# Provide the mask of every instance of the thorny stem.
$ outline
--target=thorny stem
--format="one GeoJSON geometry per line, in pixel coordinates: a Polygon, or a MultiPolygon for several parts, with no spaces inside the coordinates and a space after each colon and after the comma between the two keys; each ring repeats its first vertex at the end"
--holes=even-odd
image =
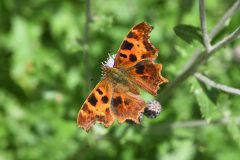
{"type": "MultiPolygon", "coordinates": [[[[210,56],[211,56],[218,50],[223,47],[227,44],[238,38],[239,38],[240,33],[240,29],[239,26],[236,30],[219,42],[211,47],[212,48],[208,51],[205,49],[204,51],[200,51],[200,49],[197,49],[193,55],[193,57],[189,60],[184,68],[180,74],[170,83],[166,86],[162,92],[160,92],[159,98],[162,104],[170,95],[171,95],[172,91],[182,83],[191,75],[196,72],[197,69],[200,65],[208,60],[210,56]]],[[[239,6],[240,0],[237,0],[233,6],[233,7],[230,8],[220,20],[215,27],[214,26],[212,33],[211,31],[211,35],[215,35],[222,29],[224,24],[224,20],[226,21],[227,19],[236,12],[240,6],[240,4],[239,6]],[[229,17],[228,18],[224,18],[227,17],[229,17]]]]}

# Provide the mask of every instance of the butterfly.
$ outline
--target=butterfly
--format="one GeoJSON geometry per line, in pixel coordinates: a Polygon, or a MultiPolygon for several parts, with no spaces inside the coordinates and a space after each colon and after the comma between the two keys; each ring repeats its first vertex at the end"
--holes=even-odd
{"type": "Polygon", "coordinates": [[[113,123],[115,119],[120,123],[122,123],[127,120],[131,120],[136,123],[139,123],[139,116],[144,110],[146,106],[146,102],[141,98],[139,88],[143,89],[149,93],[156,96],[160,84],[168,82],[166,78],[162,77],[160,73],[162,69],[162,65],[154,62],[158,55],[158,49],[151,44],[149,40],[149,35],[153,28],[153,27],[146,23],[142,22],[134,26],[127,35],[123,41],[116,55],[110,57],[109,61],[102,66],[103,78],[92,91],[83,104],[78,114],[77,120],[78,126],[82,128],[87,132],[92,126],[96,122],[102,123],[105,127],[109,127],[113,123]]]}

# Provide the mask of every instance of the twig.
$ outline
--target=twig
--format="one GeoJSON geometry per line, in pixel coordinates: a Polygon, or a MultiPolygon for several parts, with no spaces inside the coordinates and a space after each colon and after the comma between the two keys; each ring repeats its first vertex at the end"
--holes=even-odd
{"type": "Polygon", "coordinates": [[[226,21],[236,13],[240,6],[240,0],[236,0],[236,1],[232,6],[224,15],[218,22],[210,33],[209,36],[211,39],[217,35],[222,29],[224,26],[225,28],[225,25],[226,21]]]}
{"type": "MultiPolygon", "coordinates": [[[[188,129],[192,129],[210,126],[217,125],[226,125],[230,123],[235,122],[236,125],[240,126],[240,117],[231,117],[227,116],[221,119],[209,121],[205,120],[196,120],[186,121],[171,123],[167,123],[151,125],[152,126],[146,127],[144,128],[143,132],[147,133],[153,135],[151,134],[157,133],[158,137],[161,134],[169,134],[170,131],[171,133],[171,129],[181,129],[183,128],[188,129]],[[159,132],[154,132],[153,130],[157,130],[159,132]]],[[[116,137],[113,137],[109,132],[106,134],[97,136],[95,139],[95,141],[99,141],[105,139],[111,139],[113,142],[116,137]]],[[[143,128],[143,126],[135,125],[137,126],[131,126],[129,125],[126,130],[128,130],[130,126],[131,127],[138,127],[143,128]]]]}
{"type": "Polygon", "coordinates": [[[222,40],[216,44],[212,47],[212,51],[208,53],[210,53],[213,54],[215,50],[216,50],[233,41],[234,40],[239,38],[240,34],[240,28],[239,26],[236,30],[222,40]]]}
{"type": "Polygon", "coordinates": [[[204,0],[199,0],[199,8],[200,16],[201,28],[203,36],[203,40],[205,47],[205,48],[208,52],[211,48],[211,46],[207,30],[206,20],[205,11],[205,5],[204,0]]]}
{"type": "Polygon", "coordinates": [[[197,79],[206,84],[207,84],[207,85],[220,90],[228,93],[236,95],[240,95],[240,89],[238,89],[231,87],[221,84],[217,83],[213,81],[207,77],[203,75],[200,73],[195,73],[194,75],[197,79]]]}
{"type": "Polygon", "coordinates": [[[86,0],[86,20],[84,30],[84,39],[83,56],[83,60],[85,67],[85,74],[87,81],[87,85],[88,91],[91,87],[91,72],[89,72],[90,65],[89,64],[89,25],[92,19],[91,16],[91,5],[90,7],[91,3],[90,0],[86,0]]]}
{"type": "MultiPolygon", "coordinates": [[[[236,30],[231,34],[213,46],[210,51],[200,51],[198,48],[193,55],[193,57],[189,60],[184,68],[180,74],[170,83],[160,92],[159,99],[162,103],[169,97],[174,89],[182,83],[191,75],[196,71],[199,66],[203,63],[218,50],[225,45],[229,43],[236,38],[238,38],[239,34],[239,26],[237,30],[236,30]]],[[[227,17],[230,15],[233,15],[236,11],[237,13],[237,8],[235,7],[231,7],[226,13],[223,17],[227,17]]],[[[218,22],[216,26],[214,28],[214,34],[216,34],[221,30],[218,28],[222,28],[218,25],[220,24],[224,25],[224,23],[220,23],[218,22]]],[[[224,21],[222,17],[220,21],[224,21]]],[[[237,2],[233,5],[236,6],[237,2]]],[[[237,5],[239,9],[240,5],[237,5]]],[[[240,1],[240,0],[236,0],[239,1],[240,1]]]]}
{"type": "Polygon", "coordinates": [[[179,122],[168,124],[170,123],[162,124],[152,125],[149,129],[165,130],[168,129],[185,128],[195,128],[204,127],[212,125],[225,125],[231,123],[233,121],[235,121],[237,125],[240,125],[240,117],[234,117],[236,118],[228,117],[224,117],[223,119],[215,120],[208,122],[210,121],[204,120],[196,120],[183,122],[179,122]]]}

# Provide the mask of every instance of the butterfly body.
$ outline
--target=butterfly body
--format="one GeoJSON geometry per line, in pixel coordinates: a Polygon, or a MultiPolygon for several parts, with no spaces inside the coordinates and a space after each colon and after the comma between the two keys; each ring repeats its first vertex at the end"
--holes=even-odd
{"type": "Polygon", "coordinates": [[[103,123],[105,127],[109,127],[113,123],[116,118],[119,123],[121,123],[129,119],[139,124],[139,116],[146,106],[146,102],[140,97],[139,88],[141,88],[153,95],[157,95],[157,90],[159,89],[159,85],[168,81],[159,74],[163,65],[152,62],[157,58],[158,49],[153,46],[148,39],[149,39],[149,34],[153,28],[153,27],[144,22],[142,22],[132,28],[122,43],[120,48],[114,58],[114,63],[107,63],[102,67],[103,73],[103,80],[99,82],[87,98],[79,112],[77,120],[78,126],[88,131],[95,122],[103,123]]]}
{"type": "Polygon", "coordinates": [[[105,75],[104,78],[108,79],[108,83],[112,83],[113,86],[115,86],[119,84],[124,85],[122,86],[127,86],[131,90],[135,89],[134,90],[133,92],[137,92],[138,94],[137,87],[130,81],[129,76],[126,70],[122,68],[123,69],[119,68],[105,66],[105,69],[103,69],[104,74],[102,75],[105,75]]]}
{"type": "Polygon", "coordinates": [[[105,78],[111,79],[113,81],[111,82],[118,83],[122,83],[127,81],[126,74],[125,75],[124,71],[114,67],[106,67],[104,70],[105,74],[104,72],[105,78]]]}

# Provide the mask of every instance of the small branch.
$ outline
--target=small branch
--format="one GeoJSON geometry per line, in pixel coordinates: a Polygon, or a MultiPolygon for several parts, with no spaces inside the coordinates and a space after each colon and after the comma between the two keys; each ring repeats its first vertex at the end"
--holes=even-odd
{"type": "Polygon", "coordinates": [[[201,28],[203,36],[203,40],[205,47],[205,48],[208,52],[211,48],[211,46],[207,30],[206,20],[205,11],[205,1],[203,0],[199,0],[199,8],[200,16],[201,28]]]}
{"type": "Polygon", "coordinates": [[[240,0],[236,0],[236,1],[232,6],[224,15],[218,22],[213,29],[209,36],[211,39],[217,35],[225,26],[226,21],[231,17],[239,10],[240,4],[240,0]]]}
{"type": "MultiPolygon", "coordinates": [[[[141,131],[144,132],[153,135],[151,134],[157,133],[158,137],[160,133],[161,134],[169,134],[170,131],[171,133],[171,129],[192,129],[206,127],[215,125],[225,125],[235,122],[236,125],[240,126],[240,116],[238,117],[230,117],[226,116],[221,119],[209,121],[205,120],[198,120],[186,121],[171,123],[167,123],[151,125],[151,126],[143,128],[144,127],[140,125],[132,126],[128,125],[125,130],[126,132],[129,128],[130,127],[139,127],[144,130],[141,131]],[[154,130],[156,130],[159,132],[154,132],[154,130]],[[152,132],[149,132],[150,131],[152,132]]],[[[113,142],[115,138],[117,138],[109,134],[109,132],[106,134],[97,136],[95,139],[95,141],[99,141],[105,139],[111,139],[113,142]]]]}
{"type": "Polygon", "coordinates": [[[223,47],[225,45],[233,41],[234,40],[239,38],[240,36],[240,28],[239,26],[236,30],[222,40],[213,46],[212,49],[211,54],[213,54],[215,50],[216,50],[223,47]]]}
{"type": "MultiPolygon", "coordinates": [[[[232,119],[230,118],[226,118],[228,117],[222,119],[209,122],[205,120],[201,120],[191,121],[183,123],[175,123],[171,125],[171,128],[191,128],[202,127],[212,125],[225,125],[231,122],[232,119]]],[[[236,121],[239,126],[240,124],[240,117],[236,118],[236,121]]]]}
{"type": "Polygon", "coordinates": [[[169,123],[163,124],[154,125],[149,128],[150,129],[165,130],[169,128],[169,129],[184,128],[195,128],[204,127],[212,125],[225,125],[231,123],[234,119],[237,125],[240,125],[240,117],[233,118],[229,117],[225,117],[225,118],[217,120],[214,120],[210,122],[205,120],[197,120],[182,122],[178,122],[170,124],[169,123]]]}
{"type": "Polygon", "coordinates": [[[217,83],[213,81],[207,77],[203,75],[200,73],[196,73],[194,74],[196,78],[207,85],[217,89],[231,94],[238,95],[240,96],[240,89],[238,89],[231,87],[221,84],[217,83]]]}
{"type": "Polygon", "coordinates": [[[84,40],[83,44],[84,42],[83,51],[83,61],[86,69],[85,70],[85,74],[87,81],[87,87],[89,91],[91,87],[91,72],[89,72],[90,67],[89,62],[89,25],[92,19],[91,16],[91,8],[90,4],[91,6],[90,0],[86,0],[86,18],[84,30],[84,40]]]}

